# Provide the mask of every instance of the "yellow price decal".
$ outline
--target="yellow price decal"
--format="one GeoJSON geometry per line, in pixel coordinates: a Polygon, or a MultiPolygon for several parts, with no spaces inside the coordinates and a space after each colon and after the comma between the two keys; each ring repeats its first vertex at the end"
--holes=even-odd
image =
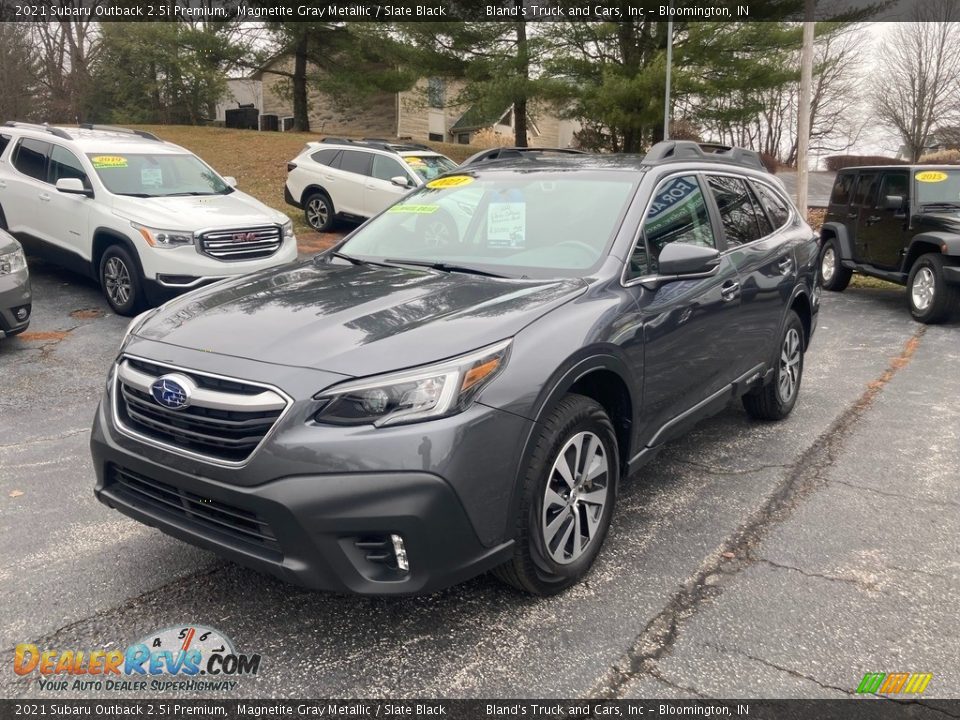
{"type": "Polygon", "coordinates": [[[124,168],[128,167],[128,162],[127,158],[119,156],[97,156],[92,158],[91,162],[96,169],[113,168],[124,168]]]}
{"type": "Polygon", "coordinates": [[[432,189],[442,189],[458,187],[472,183],[475,180],[469,176],[464,176],[453,176],[436,179],[431,181],[426,184],[426,187],[432,189]]]}
{"type": "Polygon", "coordinates": [[[391,213],[428,214],[431,214],[439,210],[439,206],[435,205],[400,204],[390,207],[386,212],[391,213]]]}
{"type": "Polygon", "coordinates": [[[916,174],[916,180],[920,182],[933,183],[942,182],[948,179],[947,173],[940,171],[924,171],[916,174]]]}

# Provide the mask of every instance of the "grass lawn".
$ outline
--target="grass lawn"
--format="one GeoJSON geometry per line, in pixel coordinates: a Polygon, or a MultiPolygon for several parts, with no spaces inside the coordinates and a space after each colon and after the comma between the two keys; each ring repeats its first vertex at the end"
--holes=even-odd
{"type": "MultiPolygon", "coordinates": [[[[264,132],[207,127],[167,125],[144,125],[139,128],[155,133],[162,139],[185,147],[202,158],[221,174],[237,177],[239,188],[269,206],[285,213],[293,219],[301,251],[310,253],[319,251],[333,244],[343,233],[319,234],[308,227],[301,211],[285,203],[283,193],[287,173],[286,164],[298,154],[307,142],[319,140],[322,136],[311,133],[296,133],[264,132]]],[[[431,147],[459,163],[478,150],[473,146],[439,143],[428,143],[431,147]]]]}

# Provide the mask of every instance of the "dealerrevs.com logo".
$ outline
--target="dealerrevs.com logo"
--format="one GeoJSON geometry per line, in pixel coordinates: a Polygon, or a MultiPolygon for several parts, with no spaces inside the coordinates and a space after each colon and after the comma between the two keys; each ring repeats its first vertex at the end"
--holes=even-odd
{"type": "Polygon", "coordinates": [[[216,629],[197,625],[182,627],[171,627],[149,635],[122,650],[100,649],[41,649],[36,644],[24,643],[16,645],[14,656],[14,672],[21,676],[37,675],[37,689],[49,692],[99,691],[116,692],[168,691],[193,692],[232,691],[237,687],[239,677],[256,675],[260,667],[261,655],[238,653],[227,636],[216,629]]]}

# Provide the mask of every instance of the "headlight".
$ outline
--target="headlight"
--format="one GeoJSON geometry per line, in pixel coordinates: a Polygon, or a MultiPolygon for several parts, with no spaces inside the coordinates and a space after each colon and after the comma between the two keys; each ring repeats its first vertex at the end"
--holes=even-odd
{"type": "Polygon", "coordinates": [[[378,427],[388,425],[415,422],[454,414],[466,408],[479,391],[498,374],[506,362],[511,341],[507,340],[452,360],[421,368],[338,385],[317,395],[324,405],[313,417],[318,423],[340,425],[372,424],[378,427]]]}
{"type": "Polygon", "coordinates": [[[27,267],[25,256],[22,250],[19,248],[11,252],[0,255],[0,275],[6,275],[21,271],[27,267]]]}
{"type": "Polygon", "coordinates": [[[293,227],[293,223],[291,220],[287,220],[282,226],[282,236],[283,240],[291,239],[295,238],[293,227]]]}
{"type": "Polygon", "coordinates": [[[166,230],[147,227],[132,222],[133,227],[141,234],[147,243],[153,247],[160,248],[172,248],[194,244],[194,234],[190,232],[178,230],[166,230]]]}

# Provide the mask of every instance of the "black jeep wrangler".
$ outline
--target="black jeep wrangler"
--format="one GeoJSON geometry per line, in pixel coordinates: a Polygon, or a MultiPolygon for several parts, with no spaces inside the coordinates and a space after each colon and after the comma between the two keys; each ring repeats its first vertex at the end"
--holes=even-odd
{"type": "Polygon", "coordinates": [[[854,271],[906,286],[909,309],[915,320],[925,323],[943,322],[960,304],[960,167],[924,166],[851,167],[838,172],[823,229],[820,262],[820,283],[825,290],[841,291],[846,288],[854,271]]]}

